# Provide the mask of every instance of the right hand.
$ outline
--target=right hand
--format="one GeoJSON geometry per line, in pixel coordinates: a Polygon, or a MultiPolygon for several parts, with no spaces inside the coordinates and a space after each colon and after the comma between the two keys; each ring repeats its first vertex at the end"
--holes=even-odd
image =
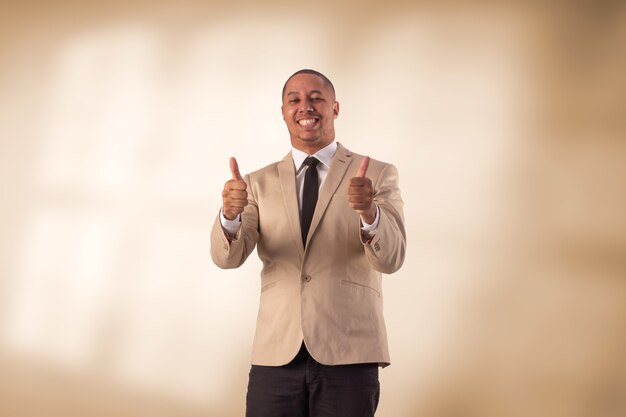
{"type": "Polygon", "coordinates": [[[350,179],[348,195],[349,206],[359,214],[364,222],[371,225],[376,219],[377,209],[373,199],[374,194],[372,182],[366,175],[369,166],[370,158],[366,156],[362,159],[356,176],[350,179]]]}
{"type": "Polygon", "coordinates": [[[237,162],[235,158],[231,156],[230,161],[230,168],[232,176],[232,179],[226,182],[222,194],[223,203],[222,208],[222,213],[226,219],[233,220],[237,218],[237,216],[243,212],[245,207],[248,203],[247,185],[241,176],[237,162]]]}

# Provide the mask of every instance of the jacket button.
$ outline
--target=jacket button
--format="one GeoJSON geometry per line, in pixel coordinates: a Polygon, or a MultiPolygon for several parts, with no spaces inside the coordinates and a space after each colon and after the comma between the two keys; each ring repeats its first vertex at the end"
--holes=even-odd
{"type": "Polygon", "coordinates": [[[310,282],[311,280],[311,276],[307,275],[303,277],[303,280],[306,282],[310,282]]]}

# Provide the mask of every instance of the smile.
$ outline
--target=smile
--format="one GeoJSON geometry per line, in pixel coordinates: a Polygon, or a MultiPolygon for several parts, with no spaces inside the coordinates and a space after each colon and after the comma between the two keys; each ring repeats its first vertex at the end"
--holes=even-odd
{"type": "Polygon", "coordinates": [[[316,123],[317,121],[317,119],[311,118],[307,119],[302,119],[298,121],[298,124],[302,126],[310,126],[316,123]]]}

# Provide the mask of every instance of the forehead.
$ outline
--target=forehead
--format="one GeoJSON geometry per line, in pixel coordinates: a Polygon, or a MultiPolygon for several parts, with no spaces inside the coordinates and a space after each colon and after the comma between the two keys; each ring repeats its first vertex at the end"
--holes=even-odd
{"type": "Polygon", "coordinates": [[[285,89],[285,94],[287,95],[291,93],[303,94],[307,94],[313,91],[320,91],[326,94],[331,94],[329,89],[321,78],[313,74],[298,74],[290,79],[287,83],[285,89]]]}

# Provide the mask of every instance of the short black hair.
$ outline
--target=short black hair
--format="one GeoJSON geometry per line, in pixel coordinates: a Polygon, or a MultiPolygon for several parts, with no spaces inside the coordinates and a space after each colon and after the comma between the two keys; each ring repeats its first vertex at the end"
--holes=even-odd
{"type": "Polygon", "coordinates": [[[333,85],[331,81],[323,74],[315,70],[311,69],[301,69],[290,76],[285,83],[283,87],[282,92],[281,99],[284,98],[287,83],[295,76],[301,74],[309,74],[314,75],[320,78],[324,82],[325,86],[331,90],[334,97],[335,95],[335,90],[333,85]]]}

